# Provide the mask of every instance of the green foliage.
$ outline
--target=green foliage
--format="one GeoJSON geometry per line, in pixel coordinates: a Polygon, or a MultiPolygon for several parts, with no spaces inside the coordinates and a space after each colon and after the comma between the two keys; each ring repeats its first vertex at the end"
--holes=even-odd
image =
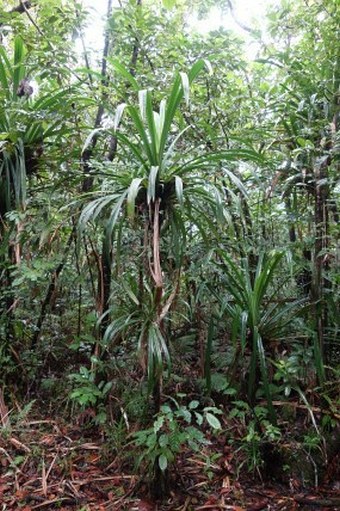
{"type": "Polygon", "coordinates": [[[224,374],[220,373],[212,373],[211,378],[211,391],[227,396],[232,396],[236,394],[237,393],[236,389],[232,387],[230,382],[226,376],[224,374]]]}
{"type": "Polygon", "coordinates": [[[171,9],[175,6],[176,2],[176,0],[162,0],[162,2],[165,8],[170,9],[171,9]]]}
{"type": "Polygon", "coordinates": [[[201,410],[199,402],[194,400],[190,402],[187,406],[178,404],[175,400],[171,400],[175,403],[175,410],[169,405],[162,405],[151,428],[134,433],[135,438],[133,442],[135,446],[142,449],[142,453],[138,459],[139,466],[144,459],[149,471],[152,471],[157,462],[160,469],[164,471],[173,463],[184,446],[189,447],[195,451],[199,451],[200,447],[209,443],[200,427],[205,423],[214,431],[219,431],[221,428],[221,423],[216,415],[222,412],[215,407],[206,407],[201,410]]]}
{"type": "Polygon", "coordinates": [[[0,111],[1,142],[0,147],[0,196],[6,208],[1,214],[14,208],[24,208],[26,200],[26,176],[35,172],[38,162],[38,155],[42,148],[42,144],[48,139],[62,136],[66,131],[62,125],[59,116],[54,114],[55,109],[59,107],[65,99],[65,91],[59,90],[49,93],[36,99],[31,98],[33,90],[29,83],[27,76],[29,72],[26,66],[26,50],[21,37],[17,36],[14,40],[14,47],[13,64],[3,46],[0,50],[0,79],[2,87],[3,102],[0,111]],[[18,95],[25,79],[29,88],[18,95]]]}
{"type": "Polygon", "coordinates": [[[313,366],[313,349],[296,343],[292,347],[291,352],[289,356],[273,362],[276,369],[274,380],[283,382],[284,386],[284,394],[287,398],[290,394],[293,387],[297,385],[299,386],[303,381],[313,379],[315,369],[313,366]]]}
{"type": "MultiPolygon", "coordinates": [[[[232,404],[234,405],[229,415],[230,418],[238,418],[246,427],[246,433],[241,440],[237,451],[241,456],[241,460],[238,468],[239,472],[245,463],[249,471],[256,471],[260,470],[263,463],[262,452],[262,445],[268,442],[278,443],[281,437],[281,433],[280,429],[272,424],[271,420],[268,420],[269,411],[265,407],[257,406],[253,409],[244,401],[236,401],[232,404]]],[[[236,441],[236,446],[238,441],[233,439],[229,442],[232,444],[236,441]]]]}
{"type": "MultiPolygon", "coordinates": [[[[70,399],[74,401],[83,410],[90,407],[98,408],[105,403],[112,386],[112,382],[101,381],[97,384],[96,379],[96,375],[94,371],[90,370],[83,366],[81,366],[78,373],[74,373],[69,376],[73,384],[73,389],[70,395],[70,399]]],[[[106,413],[102,410],[96,417],[96,421],[99,423],[105,423],[106,419],[106,413]]]]}
{"type": "Polygon", "coordinates": [[[0,8],[0,333],[1,383],[16,404],[21,395],[38,395],[40,400],[50,398],[68,377],[73,410],[95,409],[95,420],[110,429],[107,407],[109,401],[115,455],[124,445],[124,434],[144,423],[132,442],[150,472],[158,468],[164,475],[184,447],[198,451],[206,442],[206,429],[221,429],[219,409],[200,406],[201,392],[232,407],[231,417],[242,436],[233,440],[242,464],[255,471],[262,466],[262,445],[280,440],[272,398],[299,400],[313,427],[299,437],[307,453],[326,452],[320,425],[332,429],[338,403],[339,292],[338,251],[339,196],[339,11],[336,0],[304,3],[285,1],[269,10],[267,20],[248,34],[257,52],[256,61],[248,56],[241,37],[220,27],[202,35],[191,28],[191,18],[209,15],[211,8],[231,9],[226,0],[118,2],[106,21],[107,54],[98,68],[98,51],[92,48],[76,49],[85,28],[93,20],[81,3],[58,0],[31,2],[28,13],[20,13],[14,0],[0,8]],[[174,382],[196,398],[187,405],[161,405],[174,382]],[[322,409],[322,420],[314,413],[311,402],[322,409]],[[267,408],[257,406],[264,395],[267,408]],[[144,422],[156,411],[153,424],[144,422]]]}
{"type": "MultiPolygon", "coordinates": [[[[79,221],[82,233],[90,220],[97,220],[100,215],[105,215],[105,232],[107,237],[118,229],[118,223],[126,219],[133,225],[139,225],[143,230],[150,229],[153,237],[143,249],[153,253],[153,257],[149,257],[150,273],[155,287],[148,286],[143,294],[146,300],[150,299],[147,316],[142,316],[145,309],[139,302],[137,295],[125,285],[125,290],[133,300],[136,312],[122,322],[116,321],[107,329],[106,338],[115,335],[119,328],[126,329],[131,320],[140,325],[139,346],[141,350],[147,350],[148,378],[150,392],[160,379],[165,360],[168,368],[170,364],[169,352],[161,325],[177,292],[175,283],[170,294],[163,293],[163,280],[160,274],[161,270],[160,247],[162,232],[159,222],[164,222],[171,228],[172,236],[177,238],[178,252],[174,256],[180,272],[185,250],[187,218],[201,228],[201,218],[205,219],[212,227],[217,222],[222,222],[224,217],[220,191],[210,180],[206,181],[200,174],[208,167],[219,165],[224,160],[231,161],[241,158],[258,161],[261,157],[253,150],[245,149],[205,153],[197,157],[182,158],[181,152],[176,152],[176,147],[187,128],[181,130],[177,129],[174,137],[171,132],[182,100],[188,105],[190,86],[205,65],[204,61],[200,60],[192,66],[188,74],[181,72],[176,75],[167,98],[163,98],[159,104],[159,111],[154,110],[154,101],[152,93],[148,90],[138,90],[139,107],[132,105],[118,107],[115,120],[115,126],[120,125],[123,109],[127,112],[132,129],[134,143],[121,127],[113,132],[128,159],[128,163],[121,172],[113,174],[108,181],[108,187],[101,187],[98,197],[83,207],[79,221]],[[211,210],[211,218],[206,216],[206,203],[211,210]]],[[[226,168],[225,175],[232,180],[234,184],[242,188],[240,181],[226,168]]],[[[115,68],[126,77],[127,71],[120,66],[115,68]]],[[[88,137],[84,150],[86,149],[95,132],[88,137]]],[[[117,251],[122,250],[118,244],[117,251]]]]}
{"type": "Polygon", "coordinates": [[[218,251],[222,261],[219,265],[223,270],[226,281],[227,297],[221,300],[221,315],[227,314],[232,319],[232,339],[235,344],[240,338],[241,354],[245,353],[246,349],[250,350],[250,363],[248,383],[248,399],[253,403],[256,390],[257,367],[260,368],[264,389],[268,403],[271,420],[275,422],[275,413],[271,403],[271,396],[265,350],[266,343],[282,335],[287,325],[291,323],[294,317],[301,313],[306,300],[294,301],[290,303],[280,304],[280,301],[272,302],[273,297],[278,295],[287,279],[278,280],[276,270],[283,257],[282,252],[259,256],[256,269],[251,269],[247,260],[243,259],[241,268],[223,251],[218,251]],[[230,296],[234,302],[231,303],[230,296]]]}

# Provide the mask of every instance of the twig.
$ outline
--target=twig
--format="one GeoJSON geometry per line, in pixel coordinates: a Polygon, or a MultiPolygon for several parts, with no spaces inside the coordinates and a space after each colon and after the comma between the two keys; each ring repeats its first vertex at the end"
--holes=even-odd
{"type": "MultiPolygon", "coordinates": [[[[288,401],[274,401],[271,403],[275,406],[288,406],[299,409],[306,410],[308,411],[308,406],[297,403],[288,401]]],[[[325,414],[326,415],[330,415],[339,420],[340,420],[340,414],[337,413],[332,410],[326,410],[319,407],[311,406],[309,407],[312,412],[325,414]]],[[[261,402],[261,404],[265,404],[265,402],[261,402]]]]}
{"type": "Polygon", "coordinates": [[[4,399],[3,390],[4,389],[0,388],[0,415],[2,426],[6,428],[10,426],[9,415],[10,412],[9,412],[4,399]]]}
{"type": "MultiPolygon", "coordinates": [[[[131,59],[129,71],[132,76],[135,76],[136,72],[136,66],[138,57],[140,50],[140,41],[138,37],[136,36],[135,38],[135,42],[133,48],[132,57],[131,59]]],[[[142,0],[137,0],[137,7],[140,7],[142,3],[142,0]]]]}
{"type": "Polygon", "coordinates": [[[27,453],[31,453],[31,449],[15,438],[13,437],[9,439],[9,442],[16,448],[20,450],[20,449],[27,453]]]}
{"type": "Polygon", "coordinates": [[[210,509],[213,510],[219,509],[232,511],[235,510],[235,506],[230,505],[226,505],[217,503],[213,504],[207,504],[196,508],[196,511],[202,511],[210,509]]]}
{"type": "Polygon", "coordinates": [[[189,497],[191,496],[187,497],[183,506],[184,507],[181,507],[180,511],[187,511],[188,508],[191,502],[191,497],[189,497]]]}
{"type": "Polygon", "coordinates": [[[47,497],[47,492],[48,494],[47,487],[47,480],[45,466],[45,461],[43,457],[42,462],[42,489],[44,497],[47,497]]]}
{"type": "Polygon", "coordinates": [[[25,13],[34,27],[35,27],[39,34],[43,37],[45,37],[39,26],[36,23],[34,19],[33,19],[26,6],[27,2],[20,0],[20,4],[21,4],[23,10],[20,12],[25,12],[25,13]]]}
{"type": "MultiPolygon", "coordinates": [[[[32,510],[42,508],[42,507],[52,506],[55,504],[63,503],[73,505],[76,503],[77,499],[76,499],[72,497],[59,497],[51,500],[47,500],[41,503],[31,507],[32,510]]],[[[48,508],[51,509],[50,507],[48,508]]]]}
{"type": "Polygon", "coordinates": [[[47,480],[53,467],[58,456],[58,454],[55,454],[55,455],[46,473],[46,483],[47,481],[47,480]]]}

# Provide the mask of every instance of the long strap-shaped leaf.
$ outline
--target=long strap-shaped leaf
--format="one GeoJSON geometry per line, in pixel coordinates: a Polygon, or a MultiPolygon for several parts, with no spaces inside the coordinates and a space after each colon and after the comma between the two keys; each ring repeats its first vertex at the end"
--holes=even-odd
{"type": "Polygon", "coordinates": [[[186,162],[180,167],[177,169],[177,173],[184,173],[195,169],[202,168],[202,166],[213,163],[218,163],[224,161],[237,161],[241,160],[246,161],[251,161],[259,164],[265,162],[262,156],[254,150],[246,149],[231,149],[227,151],[222,151],[212,152],[192,159],[186,162]]]}
{"type": "Polygon", "coordinates": [[[152,104],[152,98],[151,93],[147,90],[146,97],[146,117],[147,121],[148,133],[150,138],[152,154],[153,160],[152,165],[158,165],[160,160],[160,155],[157,150],[158,146],[159,135],[157,133],[154,114],[152,104]]]}
{"type": "Polygon", "coordinates": [[[260,301],[262,300],[269,286],[272,281],[272,276],[276,268],[284,255],[283,252],[277,252],[268,259],[262,267],[263,256],[260,257],[256,274],[255,282],[254,287],[254,291],[258,296],[260,301]]]}
{"type": "MultiPolygon", "coordinates": [[[[160,138],[159,154],[163,155],[173,120],[180,103],[184,95],[185,81],[182,74],[177,76],[173,84],[167,104],[166,110],[164,118],[164,122],[161,139],[160,138]]],[[[195,63],[191,69],[188,74],[188,79],[190,85],[196,77],[203,68],[205,64],[204,60],[200,60],[195,63]]]]}
{"type": "Polygon", "coordinates": [[[6,99],[9,100],[10,98],[10,94],[9,85],[7,77],[7,68],[11,69],[11,67],[8,61],[4,48],[0,48],[0,83],[4,92],[5,92],[6,99]]]}
{"type": "Polygon", "coordinates": [[[143,154],[139,147],[132,143],[129,138],[125,135],[119,132],[116,132],[115,136],[116,136],[118,140],[122,142],[122,147],[124,151],[125,146],[129,147],[132,152],[140,163],[143,165],[144,169],[148,171],[149,170],[149,166],[143,155],[143,154]]]}
{"type": "Polygon", "coordinates": [[[135,204],[138,193],[140,189],[143,178],[134,178],[131,182],[128,192],[127,199],[127,211],[128,217],[132,220],[133,220],[135,212],[135,204]]]}
{"type": "Polygon", "coordinates": [[[135,91],[139,91],[139,87],[138,83],[125,66],[123,65],[116,59],[108,57],[107,59],[108,61],[114,68],[129,84],[135,91]]]}
{"type": "Polygon", "coordinates": [[[130,106],[126,108],[130,115],[136,129],[140,137],[142,142],[149,161],[151,165],[157,165],[157,157],[153,152],[152,147],[149,141],[148,134],[145,128],[142,120],[137,110],[134,106],[130,106]]]}
{"type": "Polygon", "coordinates": [[[14,61],[13,84],[13,98],[17,98],[17,92],[19,85],[20,81],[25,77],[25,67],[23,63],[25,54],[25,50],[22,39],[19,36],[14,39],[14,61]]]}

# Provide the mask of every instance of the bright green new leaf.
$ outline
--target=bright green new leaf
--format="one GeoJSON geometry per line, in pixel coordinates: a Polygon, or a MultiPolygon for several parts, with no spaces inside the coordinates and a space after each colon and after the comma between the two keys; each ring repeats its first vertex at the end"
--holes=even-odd
{"type": "Polygon", "coordinates": [[[114,129],[115,133],[118,128],[121,121],[122,116],[125,108],[126,107],[126,103],[123,103],[117,106],[115,117],[114,120],[114,129]]]}
{"type": "Polygon", "coordinates": [[[168,461],[165,455],[163,454],[161,454],[158,461],[160,469],[164,472],[167,468],[168,464],[168,461]]]}
{"type": "Polygon", "coordinates": [[[128,194],[127,199],[127,211],[128,217],[132,220],[133,220],[135,213],[135,203],[139,190],[141,186],[142,178],[134,178],[131,183],[130,185],[128,194]]]}
{"type": "Polygon", "coordinates": [[[209,423],[211,427],[217,430],[217,429],[221,429],[221,424],[218,418],[214,415],[208,412],[206,414],[206,419],[208,423],[209,423]]]}
{"type": "Polygon", "coordinates": [[[176,5],[176,0],[162,0],[163,5],[165,8],[170,10],[171,9],[176,5]]]}

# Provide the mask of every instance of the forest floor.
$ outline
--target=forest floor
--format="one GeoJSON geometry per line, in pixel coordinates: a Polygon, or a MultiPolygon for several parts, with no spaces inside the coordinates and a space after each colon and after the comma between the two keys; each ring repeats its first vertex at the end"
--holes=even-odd
{"type": "Polygon", "coordinates": [[[222,510],[239,511],[340,510],[340,489],[331,477],[339,468],[339,455],[328,471],[328,476],[317,489],[305,489],[298,480],[290,477],[288,484],[272,483],[238,472],[232,446],[228,445],[220,438],[211,449],[221,451],[217,461],[211,462],[208,470],[202,454],[183,450],[178,459],[169,497],[161,504],[150,500],[146,484],[116,456],[108,450],[106,440],[98,428],[86,431],[81,424],[68,425],[49,418],[37,420],[26,420],[20,427],[4,429],[0,439],[0,511],[60,510],[65,511],[216,511],[222,510]]]}

